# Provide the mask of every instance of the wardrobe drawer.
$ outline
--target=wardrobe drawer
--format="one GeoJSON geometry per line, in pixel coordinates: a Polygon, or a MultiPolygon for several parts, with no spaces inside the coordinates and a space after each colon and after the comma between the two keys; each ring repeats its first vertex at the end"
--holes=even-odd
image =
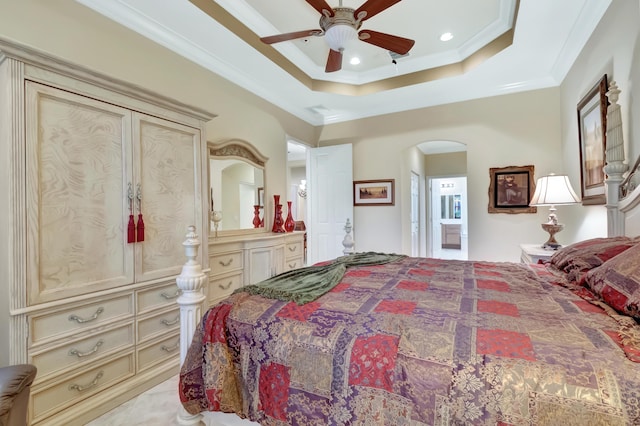
{"type": "Polygon", "coordinates": [[[127,294],[86,303],[81,306],[75,306],[40,314],[29,315],[30,339],[30,349],[41,344],[66,335],[75,334],[111,323],[117,320],[133,318],[133,293],[127,294]]]}
{"type": "Polygon", "coordinates": [[[138,372],[148,369],[159,363],[175,358],[176,364],[179,364],[180,342],[180,337],[178,331],[157,342],[139,348],[137,352],[138,372]]]}
{"type": "Polygon", "coordinates": [[[242,251],[234,251],[236,252],[231,252],[216,254],[210,257],[210,261],[211,275],[216,275],[229,272],[240,269],[243,267],[242,251]]]}
{"type": "Polygon", "coordinates": [[[133,346],[134,340],[133,324],[129,323],[97,333],[93,333],[88,337],[70,342],[52,349],[48,348],[44,351],[37,353],[29,354],[32,363],[36,365],[38,369],[37,379],[39,382],[47,379],[48,377],[71,367],[83,366],[87,363],[116,352],[121,351],[133,346]]]}
{"type": "Polygon", "coordinates": [[[74,404],[134,375],[135,371],[134,355],[132,351],[118,358],[107,361],[93,368],[87,370],[83,369],[81,373],[67,378],[62,381],[57,381],[45,386],[33,387],[31,391],[32,397],[29,406],[34,424],[74,404]]]}
{"type": "Polygon", "coordinates": [[[175,281],[150,288],[139,290],[137,292],[137,312],[138,314],[157,309],[166,306],[177,306],[176,300],[180,295],[180,291],[175,281]]]}
{"type": "Polygon", "coordinates": [[[144,341],[156,336],[166,334],[175,330],[179,330],[180,324],[180,312],[179,308],[175,308],[175,309],[141,319],[137,320],[137,338],[138,342],[144,341]]]}

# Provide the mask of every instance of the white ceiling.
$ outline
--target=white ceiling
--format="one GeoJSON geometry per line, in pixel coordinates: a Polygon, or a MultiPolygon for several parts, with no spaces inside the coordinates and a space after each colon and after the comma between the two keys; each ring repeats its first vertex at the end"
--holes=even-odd
{"type": "MultiPolygon", "coordinates": [[[[454,102],[559,85],[612,0],[519,0],[489,0],[403,0],[363,23],[362,28],[414,39],[416,43],[407,57],[398,58],[394,65],[388,51],[356,40],[344,52],[343,70],[327,74],[324,70],[328,49],[322,36],[267,45],[255,41],[259,37],[294,31],[318,28],[319,13],[304,0],[192,0],[176,0],[160,2],[153,0],[75,0],[235,83],[313,125],[320,125],[454,102]],[[416,80],[412,77],[421,71],[458,63],[508,32],[516,16],[512,43],[461,74],[416,80]],[[455,36],[449,43],[440,42],[437,38],[444,31],[451,31],[455,36]],[[358,66],[348,65],[348,59],[355,54],[361,55],[363,62],[358,66]],[[251,31],[243,32],[228,24],[236,19],[251,31]],[[389,89],[380,91],[381,84],[389,89]]],[[[343,0],[343,6],[356,9],[366,0],[343,0]]],[[[339,0],[327,0],[332,7],[338,6],[339,0]]]]}
{"type": "MultiPolygon", "coordinates": [[[[510,29],[515,15],[516,0],[484,0],[480,1],[460,0],[403,0],[364,22],[361,29],[373,30],[415,40],[415,44],[408,56],[397,58],[397,65],[393,64],[389,51],[358,40],[350,40],[345,51],[342,72],[328,74],[324,72],[328,51],[327,42],[321,37],[309,37],[272,45],[280,52],[295,63],[308,75],[319,80],[361,84],[415,71],[458,62],[510,29]],[[439,39],[444,32],[455,33],[455,38],[445,43],[439,39]],[[349,60],[353,57],[359,57],[363,61],[358,65],[350,65],[349,60]]],[[[264,36],[310,29],[319,29],[320,14],[304,0],[217,0],[216,2],[260,36],[264,36]]],[[[328,0],[328,4],[335,7],[341,3],[342,7],[356,9],[366,0],[328,0]]]]}

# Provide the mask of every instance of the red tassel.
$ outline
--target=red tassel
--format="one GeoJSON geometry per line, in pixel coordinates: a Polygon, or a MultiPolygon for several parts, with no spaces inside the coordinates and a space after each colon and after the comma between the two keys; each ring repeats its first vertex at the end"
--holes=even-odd
{"type": "Polygon", "coordinates": [[[129,216],[129,220],[127,228],[127,243],[135,243],[135,226],[134,217],[131,213],[129,216]]]}
{"type": "Polygon", "coordinates": [[[139,242],[143,242],[144,240],[144,226],[143,217],[141,213],[138,215],[137,230],[137,241],[139,242]]]}

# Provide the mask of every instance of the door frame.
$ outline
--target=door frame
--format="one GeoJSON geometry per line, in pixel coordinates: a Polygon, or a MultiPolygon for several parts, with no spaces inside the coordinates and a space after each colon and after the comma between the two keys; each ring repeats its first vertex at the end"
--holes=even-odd
{"type": "MultiPolygon", "coordinates": [[[[455,175],[437,176],[426,176],[427,181],[426,196],[427,206],[426,210],[427,214],[426,240],[427,244],[427,257],[434,257],[434,253],[439,253],[440,250],[434,250],[434,240],[439,240],[434,235],[435,223],[436,219],[434,216],[434,197],[433,184],[442,180],[464,178],[465,186],[468,188],[467,175],[461,174],[455,175]]],[[[456,258],[468,259],[468,224],[469,220],[468,215],[468,195],[465,189],[462,199],[461,208],[461,214],[463,222],[461,239],[462,239],[461,257],[456,258]]],[[[438,192],[437,205],[440,205],[439,190],[438,192]]]]}

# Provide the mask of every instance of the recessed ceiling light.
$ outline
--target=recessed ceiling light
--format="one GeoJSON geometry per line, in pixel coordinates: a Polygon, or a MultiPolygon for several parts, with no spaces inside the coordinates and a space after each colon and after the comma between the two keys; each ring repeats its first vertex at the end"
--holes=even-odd
{"type": "Polygon", "coordinates": [[[360,63],[361,61],[359,57],[352,57],[350,60],[350,64],[355,65],[361,64],[360,63]]]}
{"type": "Polygon", "coordinates": [[[453,34],[449,32],[445,32],[447,33],[443,33],[440,37],[440,40],[443,41],[448,41],[452,39],[453,38],[453,34]]]}

